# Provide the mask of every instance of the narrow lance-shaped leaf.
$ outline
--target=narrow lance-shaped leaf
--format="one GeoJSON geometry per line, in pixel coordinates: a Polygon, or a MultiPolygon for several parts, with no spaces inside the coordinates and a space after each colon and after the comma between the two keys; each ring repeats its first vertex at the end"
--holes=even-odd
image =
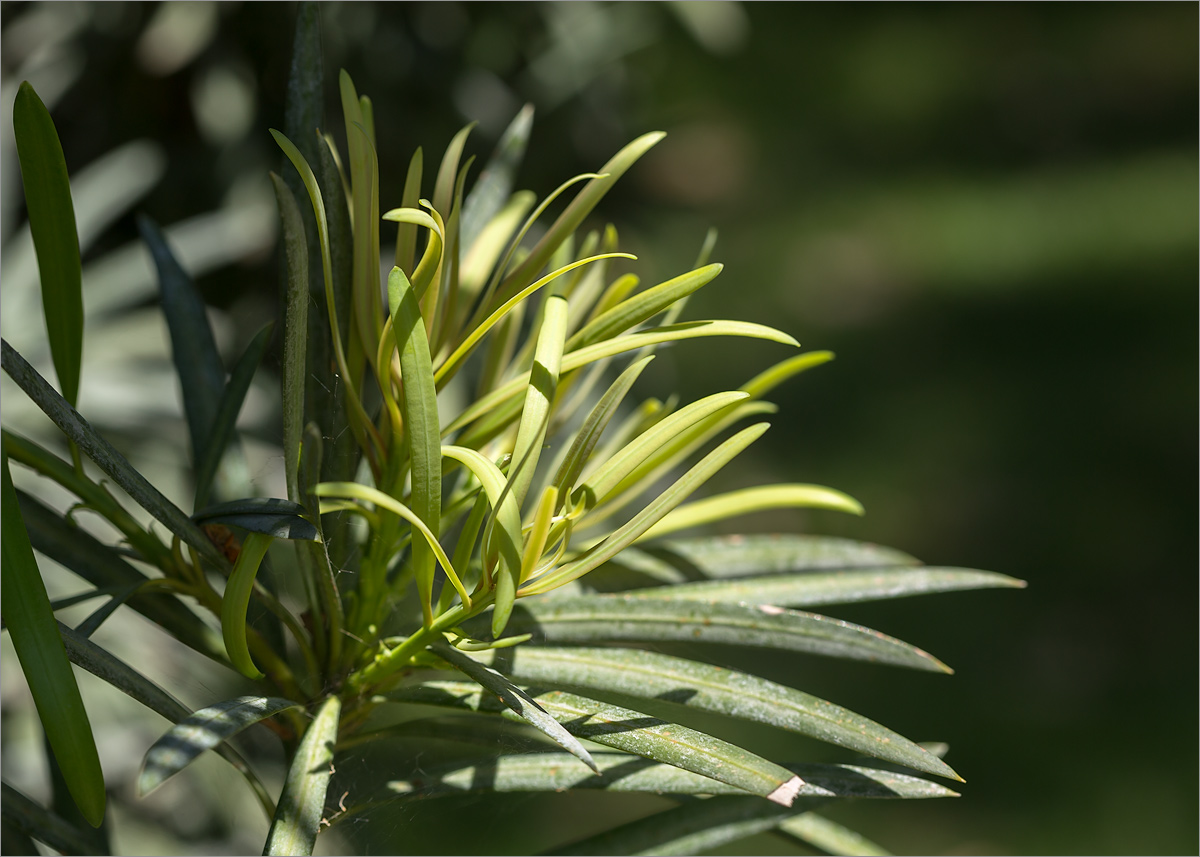
{"type": "MultiPolygon", "coordinates": [[[[773,607],[643,598],[635,595],[593,595],[588,597],[524,600],[513,613],[509,630],[514,633],[532,632],[545,643],[592,643],[618,641],[715,643],[786,650],[872,661],[936,672],[952,672],[945,664],[918,648],[865,627],[819,615],[773,607]]],[[[477,628],[478,619],[464,625],[469,632],[477,628]]]]}
{"type": "Polygon", "coordinates": [[[235,433],[236,420],[255,373],[270,343],[274,322],[268,322],[254,337],[237,363],[219,399],[203,458],[197,463],[196,490],[194,508],[200,508],[207,504],[213,480],[222,457],[235,433]]]}
{"type": "Polygon", "coordinates": [[[516,115],[497,143],[495,149],[464,202],[460,231],[460,244],[469,253],[477,238],[485,227],[508,201],[531,134],[534,109],[532,104],[526,104],[516,115]]]}
{"type": "Polygon", "coordinates": [[[483,559],[485,567],[498,558],[500,564],[499,573],[503,575],[508,567],[520,568],[521,560],[522,528],[519,508],[503,474],[496,465],[476,450],[445,444],[442,448],[442,455],[465,465],[480,482],[487,497],[492,506],[492,543],[490,549],[496,551],[496,556],[485,551],[483,559]]]}
{"type": "Polygon", "coordinates": [[[474,656],[519,682],[533,686],[553,686],[646,699],[665,700],[699,710],[774,726],[928,773],[959,779],[952,769],[934,755],[895,732],[867,718],[819,698],[755,676],[701,662],[635,649],[610,648],[523,646],[474,656]]]}
{"type": "Polygon", "coordinates": [[[334,695],[326,698],[306,732],[292,760],[275,815],[270,828],[264,850],[264,855],[311,855],[321,824],[328,786],[333,770],[333,759],[340,721],[341,699],[334,695]]]}
{"type": "Polygon", "coordinates": [[[237,526],[254,533],[259,533],[278,538],[307,541],[318,540],[318,531],[314,524],[305,517],[306,509],[297,503],[279,498],[247,498],[223,503],[205,508],[192,516],[192,520],[204,524],[227,524],[237,526]]]}
{"type": "Polygon", "coordinates": [[[106,800],[103,776],[91,728],[20,513],[6,453],[0,453],[0,467],[2,480],[0,548],[3,572],[0,576],[0,602],[3,606],[3,616],[45,732],[63,773],[72,796],[83,815],[93,827],[99,827],[104,818],[106,800]]]}
{"type": "Polygon", "coordinates": [[[631,519],[598,544],[589,549],[577,558],[542,576],[531,580],[523,587],[522,594],[536,594],[549,591],[584,575],[615,556],[682,501],[766,431],[768,424],[760,423],[745,429],[725,441],[695,465],[631,519]]]}
{"type": "Polygon", "coordinates": [[[846,855],[846,857],[886,857],[889,853],[878,845],[859,834],[822,816],[811,811],[782,821],[778,826],[778,830],[830,854],[846,855]]]}
{"type": "Polygon", "coordinates": [[[14,102],[13,127],[30,227],[40,274],[43,306],[52,358],[64,398],[73,406],[77,403],[80,379],[84,317],[81,287],[81,267],[79,243],[67,169],[60,140],[49,112],[28,81],[20,83],[14,102]]]}
{"type": "Polygon", "coordinates": [[[194,464],[197,468],[206,455],[214,422],[225,385],[225,371],[207,318],[205,304],[191,279],[176,259],[157,224],[146,215],[138,217],[138,227],[156,265],[163,312],[170,333],[174,365],[179,379],[192,443],[194,464]]]}
{"type": "Polygon", "coordinates": [[[499,698],[508,708],[585,764],[595,773],[600,772],[591,756],[578,740],[540,706],[536,700],[501,674],[479,663],[443,642],[438,642],[430,647],[437,655],[499,698]]]}
{"type": "Polygon", "coordinates": [[[222,634],[230,660],[235,668],[248,678],[256,679],[264,676],[254,663],[249,652],[246,634],[247,608],[257,572],[273,536],[252,532],[246,537],[222,598],[221,618],[222,634]]]}
{"type": "MultiPolygon", "coordinates": [[[[388,299],[401,366],[403,385],[402,403],[410,462],[412,508],[436,538],[439,532],[441,517],[441,451],[438,406],[426,329],[413,290],[403,271],[394,266],[388,278],[388,299]]],[[[432,591],[435,568],[435,557],[426,540],[413,539],[412,562],[426,626],[432,623],[432,591]]]]}
{"type": "MultiPolygon", "coordinates": [[[[179,723],[191,715],[189,709],[157,685],[103,648],[77,634],[59,622],[59,630],[71,661],[141,704],[173,723],[179,723]]],[[[227,760],[245,779],[269,819],[274,814],[275,804],[264,786],[240,754],[228,744],[219,744],[214,751],[227,760]]]]}
{"type": "Polygon", "coordinates": [[[800,507],[829,509],[862,516],[862,505],[844,493],[821,486],[802,484],[787,484],[762,486],[734,491],[710,497],[679,507],[661,520],[640,538],[650,540],[676,531],[769,509],[800,507]]]}
{"type": "MultiPolygon", "coordinates": [[[[395,264],[407,273],[410,277],[414,275],[415,247],[417,232],[415,224],[400,222],[397,229],[395,264]]],[[[401,208],[415,209],[419,203],[423,169],[423,149],[418,147],[411,158],[401,199],[401,208]]],[[[384,219],[388,219],[385,214],[384,219]]]]}
{"type": "MultiPolygon", "coordinates": [[[[560,691],[547,691],[531,695],[543,709],[575,736],[684,769],[737,787],[783,806],[790,806],[803,782],[788,770],[753,753],[704,733],[656,718],[637,711],[560,691]]],[[[486,711],[500,711],[502,715],[514,720],[520,717],[492,697],[471,686],[453,682],[428,682],[388,693],[385,697],[392,700],[486,711]]]]}
{"type": "MultiPolygon", "coordinates": [[[[778,342],[794,346],[799,345],[792,337],[770,327],[746,322],[705,320],[671,325],[620,336],[564,354],[560,372],[566,373],[603,359],[650,345],[711,336],[742,336],[778,342]]],[[[530,381],[527,373],[496,389],[470,406],[443,430],[443,434],[448,434],[464,426],[524,390],[530,381]]]]}
{"type": "Polygon", "coordinates": [[[741,602],[793,607],[806,607],[825,604],[838,604],[887,599],[932,593],[989,588],[1024,588],[1024,581],[996,573],[966,569],[933,567],[899,568],[880,568],[748,577],[645,588],[637,591],[639,597],[712,602],[741,602]]]}
{"type": "MultiPolygon", "coordinates": [[[[85,832],[75,827],[60,816],[46,809],[6,783],[0,783],[0,813],[6,823],[11,823],[20,833],[44,843],[51,848],[63,854],[94,854],[92,840],[85,832]]],[[[36,849],[11,853],[38,854],[36,849]]]]}
{"type": "MultiPolygon", "coordinates": [[[[299,207],[292,192],[278,175],[271,173],[281,220],[286,261],[285,312],[283,354],[281,377],[284,442],[285,478],[289,500],[299,502],[301,498],[298,480],[300,451],[304,424],[304,401],[308,331],[309,271],[308,241],[299,207]]],[[[316,4],[305,4],[300,15],[316,13],[308,9],[316,4]]]]}
{"type": "Polygon", "coordinates": [[[242,696],[203,708],[177,723],[151,746],[144,757],[137,783],[138,795],[146,795],[187,766],[205,751],[213,748],[252,725],[286,709],[300,706],[296,701],[275,697],[242,696]]]}
{"type": "MultiPolygon", "coordinates": [[[[674,795],[744,794],[744,790],[693,772],[626,753],[608,750],[591,753],[600,773],[594,775],[579,768],[568,755],[560,752],[538,752],[492,757],[463,766],[461,762],[422,771],[419,782],[396,780],[387,783],[394,800],[405,797],[420,798],[464,792],[561,792],[569,790],[599,790],[615,792],[644,792],[674,795]]],[[[797,798],[919,799],[958,796],[953,791],[932,782],[907,775],[847,765],[802,764],[786,766],[804,780],[797,790],[797,798]]],[[[407,728],[384,734],[392,736],[426,732],[407,728]]],[[[419,726],[423,721],[408,721],[403,727],[419,726]]],[[[483,733],[477,721],[467,722],[483,733]]],[[[371,801],[376,807],[383,801],[371,801]]]]}

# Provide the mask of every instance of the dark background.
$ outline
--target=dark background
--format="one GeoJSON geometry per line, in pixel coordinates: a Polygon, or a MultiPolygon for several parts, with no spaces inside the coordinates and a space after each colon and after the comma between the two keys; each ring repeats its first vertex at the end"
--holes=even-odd
{"type": "MultiPolygon", "coordinates": [[[[791,511],[738,522],[738,529],[808,531],[880,541],[936,564],[988,568],[1028,580],[1028,590],[946,595],[832,611],[930,649],[958,670],[952,678],[812,661],[801,687],[882,721],[912,739],[948,741],[950,762],[968,779],[957,802],[845,805],[829,813],[899,853],[1197,853],[1197,8],[1195,4],[844,4],[323,4],[329,110],[340,66],[375,103],[384,207],[397,204],[409,153],[423,144],[428,165],[467,119],[480,120],[467,151],[483,157],[522,102],[538,111],[521,185],[544,194],[569,175],[594,170],[634,135],[659,128],[670,134],[602,204],[651,283],[686,269],[711,224],[725,272],[689,305],[691,318],[730,317],[770,323],[839,358],[777,391],[774,427],[713,489],[773,480],[827,483],[863,501],[865,518],[791,511]]],[[[167,226],[221,207],[280,163],[266,129],[281,126],[294,11],[292,4],[1,4],[6,135],[16,83],[30,78],[51,107],[72,173],[124,142],[147,137],[164,147],[165,171],[140,207],[167,226]]],[[[426,840],[399,821],[375,828],[375,848],[503,851],[510,832],[540,827],[564,839],[573,824],[602,825],[604,812],[639,814],[632,804],[552,798],[507,803],[513,815],[454,824],[452,814],[479,808],[447,805],[448,839],[426,840]]],[[[726,347],[685,346],[663,353],[642,388],[647,395],[679,390],[685,400],[738,385],[782,356],[777,345],[738,342],[726,347]]],[[[211,304],[232,312],[240,343],[275,309],[276,259],[269,243],[208,265],[197,281],[211,304]]],[[[85,263],[134,240],[133,217],[120,217],[88,248],[85,263]]],[[[794,853],[765,834],[726,853],[794,853]]],[[[7,148],[5,235],[20,221],[7,148]]],[[[780,665],[746,663],[769,677],[780,665]]]]}

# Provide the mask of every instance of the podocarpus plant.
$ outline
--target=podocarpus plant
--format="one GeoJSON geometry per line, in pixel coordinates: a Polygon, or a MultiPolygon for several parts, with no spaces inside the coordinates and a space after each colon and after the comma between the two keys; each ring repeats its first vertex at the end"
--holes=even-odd
{"type": "MultiPolygon", "coordinates": [[[[862,659],[925,670],[949,671],[928,653],[879,632],[793,608],[1021,583],[995,573],[923,566],[899,551],[837,539],[795,535],[679,538],[680,531],[774,507],[815,506],[859,513],[856,501],[827,487],[786,483],[691,499],[704,482],[764,433],[772,388],[832,358],[826,351],[791,356],[733,390],[690,402],[632,401],[637,380],[659,347],[705,337],[754,337],[796,347],[788,334],[746,321],[684,320],[687,297],[718,277],[710,235],[693,270],[644,289],[612,227],[585,230],[588,218],[611,187],[663,134],[640,136],[595,173],[574,177],[542,200],[511,187],[531,129],[531,110],[519,113],[468,192],[467,128],[450,142],[430,188],[420,149],[413,155],[400,201],[380,199],[372,103],[340,73],[344,152],[321,130],[322,75],[315,8],[303,6],[297,31],[285,133],[271,132],[286,157],[286,178],[273,175],[287,254],[281,366],[285,497],[212,500],[238,411],[272,333],[262,330],[226,378],[198,295],[153,222],[140,224],[157,266],[192,445],[195,498],[191,516],[167,500],[75,411],[83,346],[80,268],[65,162],[51,119],[28,83],[17,94],[14,122],[59,391],[55,391],[5,342],[2,367],[67,435],[71,461],[7,429],[3,437],[3,611],[59,769],[84,820],[98,826],[106,813],[104,780],[70,664],[82,666],[176,724],[146,754],[137,785],[144,794],[213,748],[247,781],[271,820],[265,853],[310,853],[320,829],[393,805],[452,793],[592,789],[651,792],[678,798],[678,807],[559,849],[583,853],[692,853],[769,829],[832,852],[865,853],[871,846],[813,811],[838,798],[923,798],[955,795],[943,785],[889,768],[776,762],[675,721],[703,711],[792,731],[916,772],[959,780],[938,754],[838,705],[747,673],[647,649],[637,644],[704,643],[862,659]],[[189,711],[164,690],[87,638],[122,605],[138,611],[189,648],[255,681],[259,692],[189,711]],[[102,543],[11,483],[10,459],[57,483],[122,534],[121,544],[102,543]],[[109,601],[75,629],[57,623],[31,549],[58,560],[92,587],[68,603],[106,595],[109,601]],[[258,722],[278,733],[290,764],[281,795],[270,795],[227,739],[258,722]],[[419,773],[369,763],[373,746],[424,758],[419,773]],[[394,265],[380,278],[382,224],[395,224],[394,265]],[[131,499],[162,527],[144,526],[126,507],[131,499]],[[568,193],[574,197],[547,227],[545,213],[568,193]],[[499,754],[522,733],[527,752],[499,754]],[[120,498],[90,465],[126,492],[120,498]]],[[[5,785],[5,826],[60,850],[95,847],[87,834],[5,785]]]]}

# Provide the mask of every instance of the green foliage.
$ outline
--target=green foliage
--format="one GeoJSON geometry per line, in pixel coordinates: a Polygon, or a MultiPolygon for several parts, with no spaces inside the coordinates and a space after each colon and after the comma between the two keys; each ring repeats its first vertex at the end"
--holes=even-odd
{"type": "MultiPolygon", "coordinates": [[[[140,223],[156,263],[191,438],[195,494],[190,516],[161,495],[75,409],[68,371],[60,366],[64,399],[5,343],[4,368],[80,450],[170,533],[170,540],[137,524],[101,482],[18,436],[5,432],[4,568],[6,619],[66,781],[89,822],[103,818],[103,784],[86,720],[65,656],[177,724],[147,752],[138,790],[148,792],[209,748],[223,751],[272,817],[266,853],[311,853],[319,830],[396,800],[415,801],[489,784],[487,791],[589,789],[659,793],[680,799],[679,807],[571,846],[575,853],[689,853],[772,828],[817,845],[869,853],[878,848],[810,812],[815,806],[844,797],[953,797],[939,784],[881,769],[781,763],[684,723],[694,711],[790,731],[931,775],[960,779],[944,761],[887,728],[830,702],[741,671],[716,667],[689,644],[807,653],[949,673],[945,664],[916,647],[856,624],[786,608],[1022,583],[1000,575],[961,569],[929,569],[895,550],[813,537],[664,538],[670,534],[767,509],[809,506],[862,514],[856,500],[824,486],[780,483],[692,500],[705,483],[768,429],[767,422],[738,425],[772,410],[760,397],[794,375],[831,359],[827,351],[788,357],[737,389],[687,403],[628,400],[656,348],[706,337],[749,337],[797,348],[787,333],[736,320],[681,321],[684,302],[723,273],[707,241],[696,268],[641,291],[613,228],[579,234],[610,187],[664,136],[646,133],[599,170],[566,182],[540,205],[512,186],[530,132],[531,110],[522,110],[469,193],[468,127],[454,137],[440,163],[430,201],[421,197],[423,156],[414,156],[399,208],[381,211],[373,106],[342,70],[339,81],[347,157],[312,125],[321,117],[317,17],[307,4],[301,11],[288,107],[289,135],[271,131],[294,173],[274,181],[286,253],[282,402],[286,498],[239,498],[209,506],[220,464],[234,440],[236,416],[272,334],[263,328],[227,376],[194,286],[153,222],[140,223]],[[86,635],[122,602],[138,609],[186,646],[255,682],[256,694],[207,706],[193,715],[137,671],[88,641],[86,635]],[[469,724],[457,737],[477,758],[360,795],[342,769],[445,722],[429,709],[464,712],[469,724]],[[80,628],[59,630],[34,565],[23,517],[37,546],[112,600],[80,628]],[[11,486],[8,457],[57,483],[114,526],[127,546],[102,543],[11,486]],[[227,739],[260,721],[280,735],[290,768],[277,809],[227,739]],[[487,738],[497,716],[511,720],[544,749],[499,759],[487,738]],[[396,223],[396,264],[381,284],[381,222],[396,223]],[[269,560],[300,596],[284,596],[257,578],[269,560]],[[549,228],[539,222],[557,196],[586,181],[549,228]],[[633,647],[680,643],[687,658],[633,647]],[[194,608],[221,625],[220,643],[194,608]],[[620,371],[607,389],[597,384],[609,367],[620,371]]],[[[41,201],[58,206],[58,241],[63,241],[64,186],[26,179],[31,220],[41,201]]],[[[22,153],[53,134],[47,116],[16,128],[22,153]]],[[[14,810],[12,826],[57,848],[42,818],[14,810]]],[[[51,331],[56,363],[82,340],[51,331]]],[[[24,84],[17,116],[40,103],[24,84]]]]}

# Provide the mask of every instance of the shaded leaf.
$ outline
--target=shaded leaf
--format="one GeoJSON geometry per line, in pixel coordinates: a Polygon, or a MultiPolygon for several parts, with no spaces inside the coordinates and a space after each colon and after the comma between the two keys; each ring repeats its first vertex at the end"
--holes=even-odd
{"type": "MultiPolygon", "coordinates": [[[[951,672],[944,664],[920,649],[871,629],[812,613],[762,606],[644,598],[633,595],[593,595],[584,597],[522,600],[514,611],[509,628],[510,633],[533,633],[535,639],[547,643],[591,643],[621,641],[657,642],[674,641],[749,646],[866,660],[930,671],[951,672]]],[[[464,625],[468,632],[484,630],[478,618],[464,625]]]]}
{"type": "Polygon", "coordinates": [[[926,567],[912,568],[883,568],[737,578],[728,580],[699,582],[648,588],[636,591],[640,597],[713,602],[739,602],[797,607],[888,599],[931,593],[989,588],[1024,588],[1025,582],[1002,574],[968,569],[926,567]]]}
{"type": "Polygon", "coordinates": [[[104,818],[106,801],[104,780],[91,728],[21,516],[6,454],[0,457],[1,496],[0,501],[0,549],[3,572],[0,576],[0,602],[11,639],[46,735],[62,770],[71,794],[84,817],[94,827],[99,827],[104,818]]]}
{"type": "MultiPolygon", "coordinates": [[[[0,812],[5,820],[18,831],[26,836],[44,843],[61,854],[93,854],[90,837],[58,815],[49,811],[4,782],[0,787],[0,812]]],[[[18,853],[36,854],[35,850],[18,853]]]]}
{"type": "Polygon", "coordinates": [[[636,699],[655,699],[744,720],[768,724],[915,769],[954,779],[961,779],[936,756],[893,731],[869,719],[824,700],[765,679],[709,664],[637,649],[571,647],[567,648],[524,646],[476,656],[515,680],[527,684],[620,694],[636,699]]]}
{"type": "Polygon", "coordinates": [[[536,700],[501,674],[488,668],[443,642],[439,642],[429,647],[441,658],[494,694],[512,711],[585,764],[594,772],[599,772],[596,764],[582,744],[538,704],[536,700]]]}
{"type": "Polygon", "coordinates": [[[138,795],[146,795],[187,766],[205,751],[213,748],[252,725],[288,708],[299,707],[299,703],[277,697],[243,696],[203,708],[177,723],[153,744],[146,753],[137,782],[138,795]]]}
{"type": "Polygon", "coordinates": [[[857,833],[813,812],[808,812],[780,822],[778,830],[830,854],[843,855],[847,857],[886,857],[889,852],[857,833]]]}
{"type": "MultiPolygon", "coordinates": [[[[726,783],[783,805],[790,805],[801,782],[789,771],[748,751],[703,733],[632,710],[560,691],[530,693],[543,709],[575,736],[684,769],[726,783]]],[[[385,697],[395,701],[495,712],[514,720],[520,717],[474,685],[437,681],[389,692],[385,697]]]]}
{"type": "Polygon", "coordinates": [[[80,250],[68,173],[60,140],[49,112],[28,81],[20,83],[14,102],[13,128],[29,222],[40,274],[43,306],[52,358],[64,398],[74,406],[77,402],[80,378],[84,317],[82,295],[80,250]]]}
{"type": "Polygon", "coordinates": [[[247,609],[257,573],[268,548],[273,540],[272,536],[252,531],[246,538],[222,596],[221,613],[221,626],[224,643],[232,665],[245,676],[252,679],[262,678],[263,674],[256,666],[249,652],[246,633],[247,609]]]}
{"type": "Polygon", "coordinates": [[[314,524],[305,518],[306,510],[301,504],[279,498],[247,498],[213,505],[198,512],[191,519],[200,524],[224,524],[238,526],[250,532],[263,534],[278,538],[309,541],[317,540],[318,532],[314,524]]]}
{"type": "Polygon", "coordinates": [[[0,356],[4,370],[23,390],[79,448],[138,503],[169,530],[219,568],[228,566],[225,558],[189,518],[155,488],[106,440],[71,406],[4,340],[0,340],[0,356]]]}
{"type": "Polygon", "coordinates": [[[321,823],[329,783],[333,770],[334,747],[340,722],[341,700],[336,695],[325,698],[313,721],[309,725],[291,762],[278,805],[264,848],[264,855],[311,855],[321,823]]]}

